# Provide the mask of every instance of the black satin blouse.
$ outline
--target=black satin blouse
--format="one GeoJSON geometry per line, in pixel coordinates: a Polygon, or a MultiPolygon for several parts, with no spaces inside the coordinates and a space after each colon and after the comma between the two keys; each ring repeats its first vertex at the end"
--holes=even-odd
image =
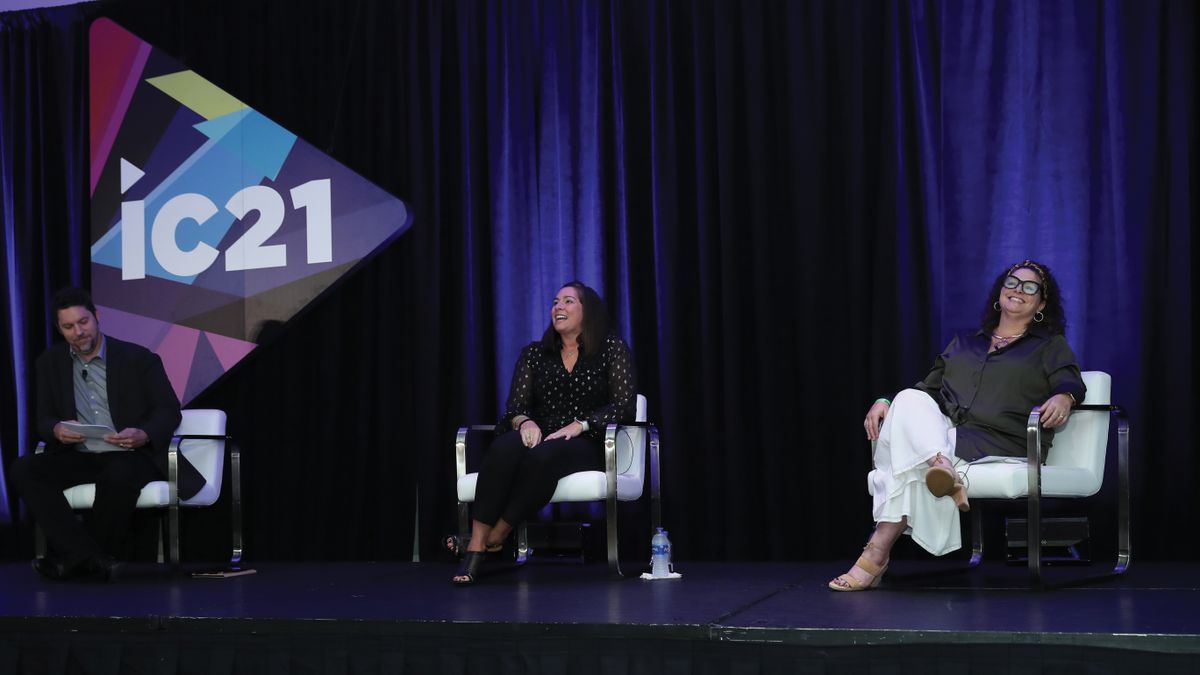
{"type": "MultiPolygon", "coordinates": [[[[1078,403],[1083,401],[1086,391],[1076,359],[1064,336],[1029,333],[1005,347],[989,353],[990,337],[982,330],[959,332],[937,358],[929,374],[914,387],[932,396],[956,427],[955,455],[969,462],[990,455],[1026,457],[1026,424],[1032,407],[1043,405],[1053,394],[1070,393],[1078,403]]],[[[1055,435],[1052,429],[1043,429],[1041,454],[1043,461],[1055,435]]]]}

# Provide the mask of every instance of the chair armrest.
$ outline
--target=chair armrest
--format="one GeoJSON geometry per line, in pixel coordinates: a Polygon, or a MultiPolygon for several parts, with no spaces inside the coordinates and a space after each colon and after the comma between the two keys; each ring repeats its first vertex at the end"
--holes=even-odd
{"type": "MultiPolygon", "coordinates": [[[[1073,411],[1094,412],[1107,412],[1118,420],[1118,556],[1114,574],[1123,574],[1131,562],[1131,551],[1129,525],[1130,515],[1129,418],[1122,406],[1109,404],[1081,404],[1074,407],[1073,411]]],[[[1034,408],[1027,421],[1028,504],[1027,526],[1028,562],[1031,577],[1040,583],[1041,577],[1041,548],[1033,543],[1040,541],[1041,497],[1041,477],[1042,469],[1040,448],[1041,432],[1040,410],[1034,408]]]]}
{"type": "Polygon", "coordinates": [[[650,436],[657,444],[658,433],[657,428],[653,422],[647,421],[620,421],[607,423],[605,429],[604,443],[605,461],[605,472],[609,479],[609,491],[615,494],[616,458],[616,433],[622,427],[636,427],[648,429],[650,436]]]}
{"type": "Polygon", "coordinates": [[[1120,405],[1111,404],[1080,404],[1073,407],[1071,411],[1098,411],[1109,412],[1119,418],[1126,418],[1127,416],[1124,410],[1120,405]]]}
{"type": "Polygon", "coordinates": [[[470,431],[495,431],[495,425],[467,425],[459,428],[456,435],[455,446],[456,479],[462,479],[466,474],[466,440],[467,436],[470,431]]]}
{"type": "Polygon", "coordinates": [[[193,439],[218,440],[233,441],[233,435],[223,434],[175,434],[172,439],[186,440],[193,439]]]}
{"type": "MultiPolygon", "coordinates": [[[[1041,443],[1041,412],[1039,408],[1033,408],[1027,420],[1026,432],[1027,434],[1027,460],[1031,466],[1035,464],[1040,467],[1041,461],[1040,453],[1041,443]]],[[[1030,482],[1030,493],[1033,494],[1034,483],[1030,482]]]]}
{"type": "Polygon", "coordinates": [[[617,493],[616,466],[616,435],[620,424],[614,423],[607,423],[605,429],[605,434],[603,443],[604,453],[604,460],[606,484],[606,494],[611,499],[615,499],[617,493]]]}
{"type": "MultiPolygon", "coordinates": [[[[1036,407],[1031,412],[1027,421],[1027,461],[1041,463],[1040,444],[1041,429],[1040,412],[1036,407]],[[1035,435],[1037,443],[1033,444],[1035,435]]],[[[1126,411],[1119,405],[1111,404],[1081,404],[1072,407],[1072,415],[1076,412],[1108,412],[1118,420],[1118,433],[1128,433],[1129,421],[1126,411]]]]}
{"type": "Polygon", "coordinates": [[[179,503],[178,490],[178,458],[183,440],[221,440],[232,444],[233,436],[226,434],[175,434],[172,438],[167,451],[168,469],[168,505],[177,508],[179,503]]]}

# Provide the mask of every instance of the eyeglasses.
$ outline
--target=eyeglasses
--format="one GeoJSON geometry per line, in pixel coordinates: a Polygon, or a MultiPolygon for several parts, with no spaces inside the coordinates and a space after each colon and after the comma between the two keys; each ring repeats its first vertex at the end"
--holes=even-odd
{"type": "Polygon", "coordinates": [[[1003,282],[1003,287],[1007,289],[1019,289],[1024,295],[1035,295],[1042,291],[1042,285],[1036,281],[1024,280],[1012,275],[1008,275],[1003,282]]]}

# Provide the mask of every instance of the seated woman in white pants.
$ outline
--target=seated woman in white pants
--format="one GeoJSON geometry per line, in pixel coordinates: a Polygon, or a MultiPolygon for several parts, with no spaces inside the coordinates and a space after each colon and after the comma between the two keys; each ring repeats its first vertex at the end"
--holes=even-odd
{"type": "Polygon", "coordinates": [[[1073,406],[1084,399],[1085,389],[1076,359],[1064,336],[1066,320],[1059,288],[1047,267],[1027,259],[1008,268],[998,276],[988,296],[980,328],[959,333],[951,341],[922,382],[897,394],[894,401],[879,398],[867,413],[864,423],[868,439],[875,441],[873,482],[875,531],[851,569],[828,583],[836,591],[866,590],[877,586],[888,565],[891,548],[902,533],[910,534],[915,542],[936,556],[961,548],[959,512],[968,510],[969,464],[993,456],[1025,457],[1025,424],[1032,407],[1041,406],[1043,459],[1053,440],[1053,429],[1065,425],[1073,406]]]}

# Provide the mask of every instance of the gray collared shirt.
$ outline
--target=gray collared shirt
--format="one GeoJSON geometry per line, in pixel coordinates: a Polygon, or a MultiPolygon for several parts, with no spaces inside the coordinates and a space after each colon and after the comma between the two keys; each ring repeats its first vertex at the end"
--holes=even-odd
{"type": "MultiPolygon", "coordinates": [[[[109,406],[107,390],[107,362],[106,358],[107,342],[101,334],[101,345],[98,355],[88,362],[84,361],[74,349],[70,349],[76,418],[81,424],[102,425],[114,428],[109,406]]],[[[113,446],[99,440],[88,439],[76,449],[85,452],[105,452],[113,450],[113,446]]]]}

